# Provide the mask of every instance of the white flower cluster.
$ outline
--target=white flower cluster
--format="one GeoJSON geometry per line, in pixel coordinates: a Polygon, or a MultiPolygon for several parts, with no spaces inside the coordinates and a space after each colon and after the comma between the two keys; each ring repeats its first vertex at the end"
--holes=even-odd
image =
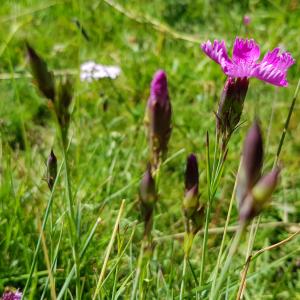
{"type": "Polygon", "coordinates": [[[85,81],[90,82],[104,78],[116,79],[119,75],[120,75],[121,71],[120,67],[116,66],[108,66],[96,64],[94,61],[89,61],[84,63],[83,63],[80,68],[80,77],[81,81],[85,81]]]}

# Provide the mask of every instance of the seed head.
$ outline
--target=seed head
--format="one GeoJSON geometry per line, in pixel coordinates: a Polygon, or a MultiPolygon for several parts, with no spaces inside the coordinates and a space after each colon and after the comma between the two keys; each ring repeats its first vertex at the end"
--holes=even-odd
{"type": "Polygon", "coordinates": [[[52,149],[50,153],[50,154],[47,160],[47,182],[50,190],[52,191],[57,174],[57,159],[52,149]]]}
{"type": "Polygon", "coordinates": [[[70,123],[70,105],[72,101],[73,95],[73,87],[71,81],[67,78],[60,80],[58,87],[58,90],[57,97],[55,100],[55,112],[57,116],[58,122],[62,130],[64,142],[65,144],[67,139],[67,134],[70,123]]]}
{"type": "Polygon", "coordinates": [[[29,62],[31,69],[32,75],[37,85],[37,86],[40,91],[44,96],[52,101],[54,101],[55,97],[55,85],[54,76],[52,72],[48,70],[47,64],[46,63],[36,52],[28,43],[26,45],[29,62]]]}

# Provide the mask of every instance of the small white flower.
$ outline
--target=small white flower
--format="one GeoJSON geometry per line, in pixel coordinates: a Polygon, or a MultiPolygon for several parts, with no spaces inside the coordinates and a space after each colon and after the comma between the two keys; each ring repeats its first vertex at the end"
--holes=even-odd
{"type": "Polygon", "coordinates": [[[96,63],[92,61],[88,61],[88,62],[83,63],[80,68],[80,77],[81,81],[85,81],[90,82],[104,78],[108,78],[115,79],[120,75],[121,71],[121,69],[117,66],[108,66],[96,64],[96,63]]]}

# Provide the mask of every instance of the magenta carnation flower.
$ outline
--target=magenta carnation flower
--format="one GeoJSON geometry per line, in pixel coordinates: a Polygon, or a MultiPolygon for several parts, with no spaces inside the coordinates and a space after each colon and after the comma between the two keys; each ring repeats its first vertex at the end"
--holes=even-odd
{"type": "Polygon", "coordinates": [[[252,39],[242,39],[237,37],[234,43],[232,57],[232,59],[229,58],[226,47],[225,42],[216,40],[212,44],[209,40],[201,45],[201,47],[205,54],[215,61],[216,63],[220,64],[223,71],[227,76],[234,78],[245,78],[255,77],[261,80],[276,86],[287,86],[288,84],[286,77],[288,68],[295,63],[295,61],[289,52],[280,52],[280,48],[276,48],[265,55],[261,61],[258,61],[260,56],[260,48],[256,42],[252,39]]]}

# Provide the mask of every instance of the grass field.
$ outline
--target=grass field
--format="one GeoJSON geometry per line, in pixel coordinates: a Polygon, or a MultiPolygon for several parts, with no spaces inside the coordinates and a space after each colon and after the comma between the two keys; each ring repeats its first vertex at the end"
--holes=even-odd
{"type": "MultiPolygon", "coordinates": [[[[239,166],[244,138],[254,119],[259,116],[264,140],[264,171],[272,169],[299,78],[300,20],[300,2],[296,0],[283,1],[135,0],[56,0],[2,0],[0,8],[0,179],[0,296],[7,286],[26,292],[25,299],[208,299],[218,256],[230,201],[239,166]],[[184,262],[182,201],[184,196],[184,174],[186,158],[192,151],[198,158],[200,174],[199,188],[201,204],[208,206],[207,150],[206,135],[210,137],[210,154],[213,158],[215,131],[215,114],[226,77],[217,65],[204,55],[199,46],[205,40],[224,39],[230,52],[236,36],[255,39],[260,45],[262,53],[279,46],[292,54],[296,61],[288,72],[289,87],[279,88],[251,78],[239,129],[234,132],[229,143],[227,159],[212,203],[204,264],[202,264],[204,229],[196,235],[186,266],[184,262]],[[144,226],[140,215],[138,189],[149,158],[149,148],[144,123],[145,110],[152,76],[159,68],[167,72],[172,109],[172,130],[167,157],[159,172],[159,195],[155,211],[152,233],[153,249],[146,251],[137,284],[137,297],[132,296],[138,267],[144,226]],[[54,70],[56,79],[69,75],[74,85],[74,98],[71,105],[71,118],[67,154],[62,151],[59,131],[46,99],[39,92],[32,80],[26,52],[27,41],[47,63],[49,69],[54,70]],[[91,60],[100,64],[120,66],[122,72],[116,80],[102,79],[91,83],[80,81],[79,73],[81,64],[91,60]],[[45,180],[47,159],[52,147],[57,157],[59,170],[54,190],[50,192],[45,180]],[[252,19],[248,26],[242,22],[246,14],[252,19]],[[184,265],[186,269],[183,289],[180,293],[184,265]],[[68,167],[63,163],[67,155],[68,167]],[[81,33],[83,27],[88,37],[81,33]],[[49,216],[44,227],[45,215],[49,216]],[[203,279],[199,282],[201,270],[203,279]]],[[[240,277],[247,255],[291,237],[287,242],[263,252],[252,261],[249,267],[243,299],[300,299],[300,254],[299,241],[300,201],[300,171],[300,104],[296,100],[279,158],[282,168],[280,181],[269,205],[249,226],[247,232],[243,235],[221,288],[219,299],[236,299],[241,281],[240,277]]],[[[238,212],[234,202],[224,246],[220,269],[222,269],[238,223],[238,212]]]]}

